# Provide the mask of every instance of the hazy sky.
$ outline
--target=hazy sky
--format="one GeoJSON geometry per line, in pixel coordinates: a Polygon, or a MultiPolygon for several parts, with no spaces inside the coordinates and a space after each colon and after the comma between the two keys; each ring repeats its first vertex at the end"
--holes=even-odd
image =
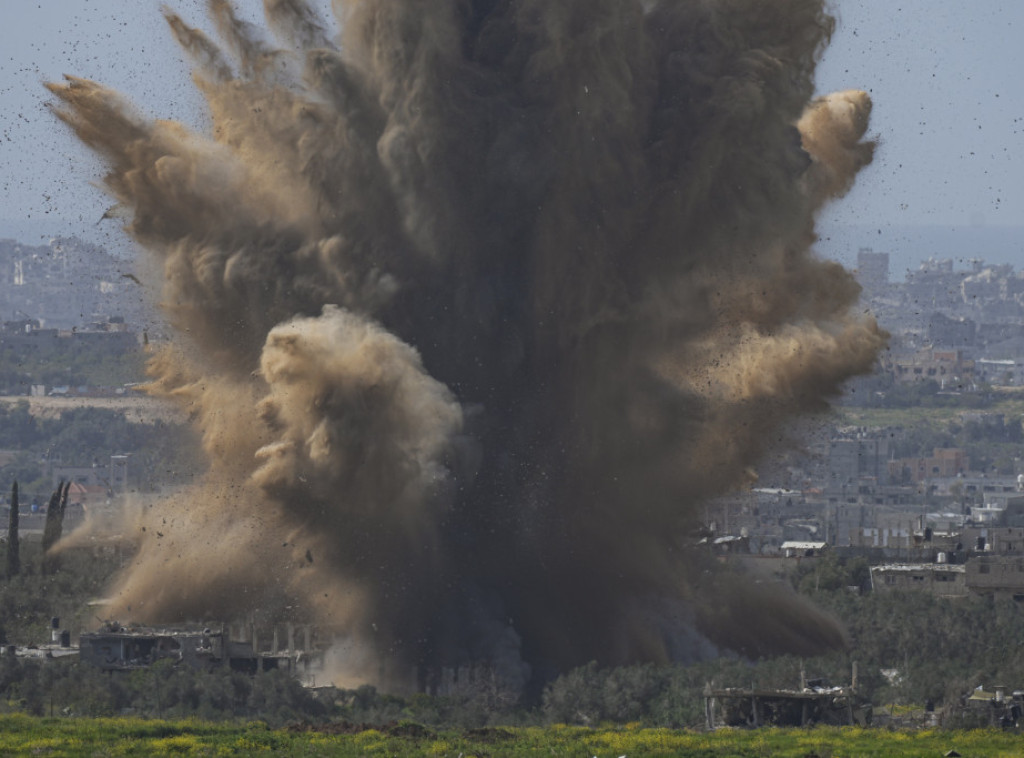
{"type": "MultiPolygon", "coordinates": [[[[870,91],[875,102],[871,131],[882,140],[876,163],[865,171],[851,195],[828,212],[823,227],[827,231],[838,224],[877,225],[880,229],[906,225],[994,227],[1024,224],[1024,24],[1024,1],[1000,0],[970,3],[959,0],[843,0],[832,5],[840,24],[818,74],[820,91],[859,87],[870,91]]],[[[146,114],[201,123],[201,107],[188,79],[188,67],[166,29],[157,2],[150,0],[0,0],[4,21],[0,33],[0,220],[59,219],[92,224],[110,203],[88,183],[99,179],[101,168],[48,113],[42,82],[70,73],[96,79],[126,93],[146,114]]],[[[202,0],[168,0],[192,23],[203,23],[202,0]]],[[[262,5],[254,0],[236,3],[252,14],[262,5]]]]}
{"type": "Polygon", "coordinates": [[[887,0],[845,0],[835,5],[839,26],[819,71],[818,81],[821,91],[853,86],[870,92],[875,103],[871,130],[882,139],[875,165],[865,171],[851,195],[833,211],[835,216],[851,223],[1017,225],[1024,223],[1024,49],[1024,3],[1019,0],[989,0],[971,3],[960,0],[887,0]]]}

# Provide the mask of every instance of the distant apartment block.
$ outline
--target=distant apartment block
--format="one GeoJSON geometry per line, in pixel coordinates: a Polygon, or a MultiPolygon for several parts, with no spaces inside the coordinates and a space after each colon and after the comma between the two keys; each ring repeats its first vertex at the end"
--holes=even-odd
{"type": "Polygon", "coordinates": [[[976,361],[978,380],[996,386],[1024,386],[1024,359],[986,359],[982,358],[976,361]]]}
{"type": "Polygon", "coordinates": [[[954,477],[958,475],[966,475],[970,470],[970,463],[968,455],[962,448],[935,448],[931,457],[894,459],[888,462],[888,471],[890,479],[895,482],[906,482],[921,483],[930,479],[954,477]]]}
{"type": "Polygon", "coordinates": [[[884,483],[888,478],[888,463],[890,454],[889,441],[886,437],[861,435],[851,438],[838,438],[830,441],[828,463],[829,489],[833,489],[856,484],[862,480],[870,480],[875,483],[884,483]]]}
{"type": "Polygon", "coordinates": [[[1017,557],[1005,556],[985,556],[970,559],[965,563],[967,590],[973,594],[991,596],[1009,596],[1016,600],[1024,600],[1024,556],[1017,557]]]}
{"type": "Polygon", "coordinates": [[[949,317],[940,312],[936,312],[929,316],[927,337],[934,347],[961,349],[975,345],[978,329],[977,324],[974,320],[960,316],[956,318],[949,317]]]}
{"type": "Polygon", "coordinates": [[[870,569],[872,592],[909,591],[921,591],[944,597],[962,597],[969,593],[967,582],[967,566],[944,563],[918,563],[916,564],[891,564],[874,566],[870,569]]]}
{"type": "Polygon", "coordinates": [[[910,383],[931,380],[938,382],[941,388],[958,389],[968,386],[974,381],[975,361],[967,358],[961,349],[924,349],[908,355],[895,356],[887,362],[886,367],[898,382],[910,383]]]}
{"type": "Polygon", "coordinates": [[[858,281],[868,295],[876,295],[881,293],[885,290],[889,283],[890,257],[888,253],[875,252],[870,248],[861,248],[857,255],[857,267],[856,276],[858,281]]]}

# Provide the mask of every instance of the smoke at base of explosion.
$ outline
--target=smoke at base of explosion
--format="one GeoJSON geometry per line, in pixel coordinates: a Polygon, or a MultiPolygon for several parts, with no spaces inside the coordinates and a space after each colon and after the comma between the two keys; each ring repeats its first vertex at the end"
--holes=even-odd
{"type": "Polygon", "coordinates": [[[170,29],[192,57],[213,121],[209,136],[138,117],[114,94],[85,79],[52,86],[59,117],[108,162],[106,188],[133,213],[129,230],[165,272],[161,302],[181,341],[151,360],[152,390],[194,410],[211,466],[204,483],[163,510],[164,537],[140,530],[139,554],[114,587],[120,610],[149,621],[289,611],[343,629],[360,655],[356,677],[435,667],[487,660],[515,683],[581,664],[696,658],[727,649],[751,656],[787,651],[809,653],[843,644],[841,628],[808,604],[702,560],[684,537],[702,501],[742,484],[776,428],[793,417],[821,410],[847,377],[869,370],[886,337],[873,321],[849,315],[859,290],[846,270],[813,255],[814,216],[823,203],[844,193],[874,150],[864,137],[871,101],[859,91],[812,99],[814,65],[833,28],[820,0],[699,2],[686,0],[482,0],[335,2],[339,33],[300,0],[265,2],[272,38],[237,18],[228,0],[209,0],[224,48],[168,10],[170,29]]]}

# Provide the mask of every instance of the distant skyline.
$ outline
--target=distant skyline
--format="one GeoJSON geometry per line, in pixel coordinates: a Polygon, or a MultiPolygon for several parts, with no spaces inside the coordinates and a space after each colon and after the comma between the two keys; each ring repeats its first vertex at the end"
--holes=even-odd
{"type": "MultiPolygon", "coordinates": [[[[869,90],[875,103],[870,132],[881,141],[875,163],[864,171],[851,194],[828,209],[821,220],[822,251],[850,263],[859,245],[904,245],[893,253],[914,257],[911,248],[933,249],[925,240],[906,240],[906,228],[931,227],[950,230],[950,239],[1003,239],[987,258],[1024,263],[1024,234],[1017,245],[1010,227],[1024,226],[1024,57],[1020,41],[1024,26],[1024,2],[1004,0],[968,4],[958,0],[915,0],[887,3],[870,0],[844,0],[831,6],[838,19],[837,31],[818,71],[819,92],[856,88],[869,90]],[[851,227],[876,227],[875,239],[862,242],[848,236],[851,227]]],[[[147,115],[181,120],[194,127],[203,127],[202,104],[189,79],[189,66],[166,28],[157,2],[130,0],[48,0],[44,3],[4,1],[5,23],[0,29],[0,226],[0,237],[24,230],[80,230],[111,245],[123,247],[116,222],[96,223],[111,202],[96,186],[103,168],[48,112],[42,81],[58,81],[65,72],[95,79],[121,92],[147,115]]],[[[169,5],[195,24],[206,26],[203,0],[172,0],[169,5]]],[[[904,263],[894,263],[893,276],[900,277],[904,263]]],[[[256,2],[242,5],[255,18],[256,2]]]]}

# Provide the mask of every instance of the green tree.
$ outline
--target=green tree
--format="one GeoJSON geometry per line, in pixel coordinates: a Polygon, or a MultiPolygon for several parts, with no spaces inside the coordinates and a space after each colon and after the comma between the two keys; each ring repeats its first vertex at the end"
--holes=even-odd
{"type": "Polygon", "coordinates": [[[35,418],[31,415],[29,403],[25,401],[20,401],[12,405],[0,404],[0,448],[19,448],[31,446],[38,441],[39,433],[38,425],[35,418]]]}

